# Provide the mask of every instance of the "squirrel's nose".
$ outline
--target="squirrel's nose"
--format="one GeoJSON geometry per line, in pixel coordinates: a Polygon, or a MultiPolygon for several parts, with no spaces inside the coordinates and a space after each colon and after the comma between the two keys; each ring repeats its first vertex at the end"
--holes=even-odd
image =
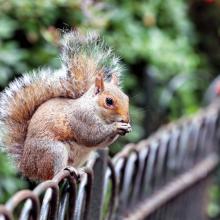
{"type": "Polygon", "coordinates": [[[130,118],[129,113],[125,118],[124,116],[120,122],[126,123],[130,123],[130,118]]]}

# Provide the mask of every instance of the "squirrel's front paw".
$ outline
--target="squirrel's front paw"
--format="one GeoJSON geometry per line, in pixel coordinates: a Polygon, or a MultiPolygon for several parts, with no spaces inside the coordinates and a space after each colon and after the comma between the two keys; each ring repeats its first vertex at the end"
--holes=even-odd
{"type": "Polygon", "coordinates": [[[126,135],[124,134],[128,133],[132,131],[131,125],[128,123],[120,122],[116,122],[116,126],[117,134],[122,135],[126,135]]]}

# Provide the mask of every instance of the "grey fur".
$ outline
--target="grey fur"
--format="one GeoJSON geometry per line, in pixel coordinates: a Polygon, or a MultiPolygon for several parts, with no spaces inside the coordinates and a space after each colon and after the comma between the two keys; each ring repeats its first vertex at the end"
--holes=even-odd
{"type": "Polygon", "coordinates": [[[86,35],[82,35],[78,32],[72,32],[65,34],[63,39],[62,42],[62,50],[61,59],[64,65],[68,70],[70,67],[71,60],[76,56],[80,54],[84,54],[86,57],[90,57],[95,60],[99,68],[104,70],[104,77],[105,81],[109,81],[110,80],[113,73],[116,74],[117,78],[120,79],[123,70],[119,57],[112,53],[112,49],[108,47],[100,37],[94,32],[89,33],[86,35]]]}

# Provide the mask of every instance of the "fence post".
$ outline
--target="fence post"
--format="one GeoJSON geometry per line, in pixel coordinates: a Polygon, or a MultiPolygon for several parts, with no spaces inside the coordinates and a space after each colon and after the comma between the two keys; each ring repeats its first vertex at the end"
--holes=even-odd
{"type": "Polygon", "coordinates": [[[103,201],[104,187],[105,175],[107,168],[108,149],[98,149],[97,152],[96,158],[93,165],[94,176],[92,188],[91,197],[92,199],[89,207],[88,218],[90,220],[100,220],[101,218],[103,201]]]}

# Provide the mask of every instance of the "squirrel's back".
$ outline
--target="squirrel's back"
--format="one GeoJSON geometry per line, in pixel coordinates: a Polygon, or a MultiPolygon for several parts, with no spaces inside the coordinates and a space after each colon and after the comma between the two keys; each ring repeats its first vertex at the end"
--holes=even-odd
{"type": "Polygon", "coordinates": [[[26,74],[13,82],[0,94],[0,115],[1,137],[1,145],[5,146],[5,148],[17,161],[20,158],[25,140],[27,132],[29,121],[36,110],[41,104],[52,98],[58,97],[71,98],[75,99],[83,95],[90,87],[94,82],[96,77],[100,72],[104,74],[104,79],[107,81],[111,79],[112,74],[114,74],[120,79],[121,67],[118,62],[118,58],[114,56],[109,48],[105,46],[103,42],[94,34],[81,35],[77,32],[71,32],[64,35],[62,42],[62,51],[61,55],[62,67],[56,71],[49,69],[43,69],[30,74],[26,74]]]}

